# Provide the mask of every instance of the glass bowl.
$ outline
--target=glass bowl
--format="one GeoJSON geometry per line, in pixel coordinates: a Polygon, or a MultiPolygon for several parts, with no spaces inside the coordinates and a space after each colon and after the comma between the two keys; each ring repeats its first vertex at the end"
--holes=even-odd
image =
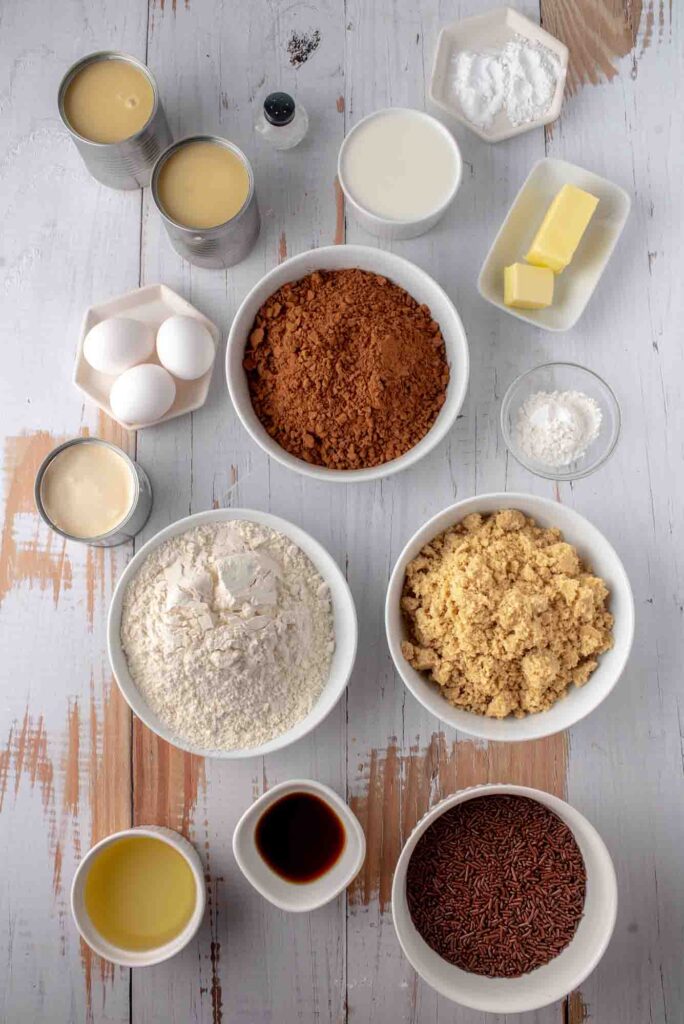
{"type": "Polygon", "coordinates": [[[504,440],[509,451],[520,464],[531,472],[543,478],[559,481],[570,481],[586,477],[604,464],[613,451],[619,438],[621,418],[619,405],[613,392],[606,382],[594,372],[577,364],[560,362],[551,362],[527,371],[516,378],[505,392],[501,407],[501,428],[504,440]],[[593,399],[600,406],[602,417],[598,435],[579,459],[561,466],[552,466],[531,457],[521,450],[517,437],[517,419],[520,408],[534,393],[539,392],[574,391],[581,392],[593,399]]]}

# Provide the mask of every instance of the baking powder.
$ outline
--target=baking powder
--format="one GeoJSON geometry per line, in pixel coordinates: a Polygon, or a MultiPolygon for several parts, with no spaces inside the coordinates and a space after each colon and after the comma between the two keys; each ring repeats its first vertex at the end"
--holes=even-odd
{"type": "Polygon", "coordinates": [[[236,520],[194,528],[165,542],[151,553],[125,592],[120,637],[131,675],[144,700],[174,734],[196,746],[211,749],[231,749],[258,746],[288,730],[309,713],[323,689],[328,676],[334,644],[333,621],[328,587],[307,556],[287,537],[262,525],[236,520]]]}
{"type": "Polygon", "coordinates": [[[490,127],[497,114],[503,109],[512,125],[517,126],[541,118],[548,112],[554,97],[562,64],[553,52],[541,44],[518,35],[501,50],[455,52],[452,56],[449,67],[450,87],[467,119],[481,128],[490,127]]]}
{"type": "Polygon", "coordinates": [[[602,415],[600,407],[595,400],[583,393],[575,391],[555,392],[539,391],[530,396],[519,408],[516,423],[516,440],[523,454],[530,458],[551,467],[565,466],[582,457],[591,443],[597,438],[600,430],[602,415]]]}

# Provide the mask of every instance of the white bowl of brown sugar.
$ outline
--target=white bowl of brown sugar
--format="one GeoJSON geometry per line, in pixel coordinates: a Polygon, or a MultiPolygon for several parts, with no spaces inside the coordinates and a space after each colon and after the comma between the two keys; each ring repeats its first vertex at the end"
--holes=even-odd
{"type": "Polygon", "coordinates": [[[288,468],[317,479],[340,482],[358,482],[382,478],[412,466],[442,441],[455,422],[468,390],[469,354],[465,331],[453,302],[439,285],[419,267],[388,251],[359,245],[338,245],[314,249],[286,260],[263,277],[244,299],[231,326],[226,353],[226,375],[229,392],[238,417],[254,441],[269,455],[288,468]]]}
{"type": "Polygon", "coordinates": [[[424,524],[410,539],[397,559],[388,587],[385,614],[387,640],[396,669],[409,690],[425,708],[449,726],[479,738],[507,742],[534,740],[565,730],[593,711],[611,693],[627,663],[634,636],[634,601],[627,574],[615,550],[599,530],[577,512],[563,504],[531,494],[500,492],[472,497],[448,507],[424,524]]]}
{"type": "Polygon", "coordinates": [[[399,856],[391,891],[393,922],[402,950],[418,974],[440,994],[468,1008],[489,1013],[518,1013],[535,1010],[561,999],[581,984],[596,967],[609,944],[617,914],[617,882],[610,854],[597,831],[580,812],[556,796],[523,786],[498,784],[477,786],[454,794],[433,807],[416,826],[399,856]]]}

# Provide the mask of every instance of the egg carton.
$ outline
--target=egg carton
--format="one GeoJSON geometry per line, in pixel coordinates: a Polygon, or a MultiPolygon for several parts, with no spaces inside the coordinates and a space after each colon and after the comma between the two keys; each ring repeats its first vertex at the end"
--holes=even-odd
{"type": "MultiPolygon", "coordinates": [[[[173,315],[181,315],[195,318],[209,330],[217,353],[221,336],[218,327],[197,310],[194,306],[162,283],[139,288],[101,304],[91,306],[85,313],[77,349],[73,375],[73,382],[77,389],[125,429],[137,430],[163,422],[196,410],[203,406],[207,397],[214,365],[201,377],[190,381],[174,377],[176,388],[176,397],[170,409],[159,419],[145,423],[124,423],[114,415],[108,398],[114,378],[96,370],[85,360],[83,349],[85,337],[96,324],[111,317],[124,316],[149,324],[156,332],[163,321],[173,315]]],[[[160,365],[155,351],[145,362],[160,365]]]]}

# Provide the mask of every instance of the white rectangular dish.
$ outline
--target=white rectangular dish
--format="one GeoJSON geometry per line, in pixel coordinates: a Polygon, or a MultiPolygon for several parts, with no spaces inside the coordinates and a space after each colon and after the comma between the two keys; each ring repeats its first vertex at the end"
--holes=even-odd
{"type": "Polygon", "coordinates": [[[439,34],[429,88],[429,97],[435,105],[452,116],[485,141],[492,143],[502,141],[553,122],[559,117],[562,105],[569,57],[568,47],[537,24],[510,7],[500,7],[483,14],[465,18],[444,27],[439,34]],[[503,49],[508,43],[520,36],[544,46],[558,58],[561,68],[552,102],[544,116],[518,125],[512,123],[505,111],[499,111],[489,127],[482,127],[470,121],[465,115],[458,100],[449,87],[449,66],[453,53],[465,50],[484,52],[503,49]]]}
{"type": "MultiPolygon", "coordinates": [[[[178,315],[193,317],[206,326],[218,351],[220,332],[217,326],[209,320],[191,304],[165,285],[157,284],[137,289],[101,304],[92,306],[86,311],[80,333],[73,374],[73,383],[83,394],[123,427],[130,430],[136,430],[169,420],[200,408],[206,401],[214,365],[201,377],[195,380],[184,380],[174,377],[176,388],[176,396],[172,406],[161,418],[153,423],[131,424],[120,422],[113,414],[109,400],[109,394],[114,378],[96,370],[84,359],[83,346],[85,337],[96,324],[110,317],[123,316],[149,323],[156,331],[164,320],[171,316],[178,315]]],[[[160,364],[155,351],[146,362],[160,364]]]]}
{"type": "Polygon", "coordinates": [[[580,167],[559,159],[545,158],[535,164],[515,199],[484,261],[477,284],[480,293],[487,301],[519,319],[546,330],[560,332],[572,328],[583,312],[597,285],[623,229],[631,208],[631,199],[624,189],[608,180],[580,167]],[[564,184],[574,184],[599,198],[599,204],[571,263],[562,273],[555,276],[553,304],[548,308],[537,310],[522,310],[506,306],[504,302],[504,267],[523,259],[550,204],[564,184]]]}

